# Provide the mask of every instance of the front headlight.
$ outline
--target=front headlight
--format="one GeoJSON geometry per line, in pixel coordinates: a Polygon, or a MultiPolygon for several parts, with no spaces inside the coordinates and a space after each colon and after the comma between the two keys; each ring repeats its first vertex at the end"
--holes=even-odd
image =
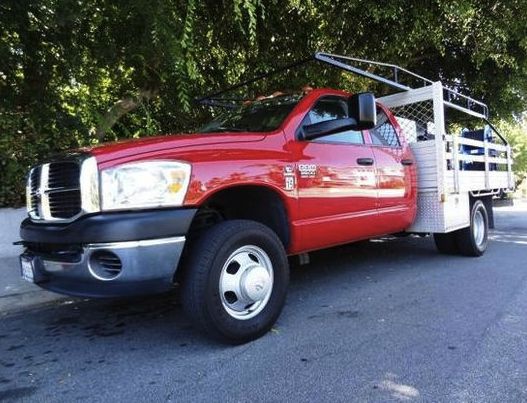
{"type": "Polygon", "coordinates": [[[146,161],[125,164],[101,171],[101,192],[102,210],[109,210],[139,208],[150,208],[170,206],[180,206],[183,202],[190,181],[191,169],[190,164],[181,162],[163,161],[146,161]]]}

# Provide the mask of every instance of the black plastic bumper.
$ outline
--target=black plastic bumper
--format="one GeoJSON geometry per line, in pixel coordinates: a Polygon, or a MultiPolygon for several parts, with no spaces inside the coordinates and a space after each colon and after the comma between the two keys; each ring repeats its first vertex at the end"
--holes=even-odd
{"type": "Polygon", "coordinates": [[[88,215],[68,224],[49,224],[35,223],[26,218],[21,224],[20,233],[21,239],[26,243],[80,244],[130,241],[163,238],[174,236],[186,235],[197,209],[168,209],[162,210],[105,213],[88,215]]]}

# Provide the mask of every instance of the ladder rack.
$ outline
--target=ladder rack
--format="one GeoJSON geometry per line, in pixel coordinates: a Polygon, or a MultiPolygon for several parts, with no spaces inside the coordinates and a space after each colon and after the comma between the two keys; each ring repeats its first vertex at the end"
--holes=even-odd
{"type": "MultiPolygon", "coordinates": [[[[400,91],[409,91],[415,89],[407,82],[411,80],[423,83],[423,87],[432,85],[434,81],[396,65],[323,52],[317,52],[307,58],[273,70],[214,93],[195,99],[197,103],[211,106],[232,107],[236,100],[219,97],[222,95],[252,83],[304,65],[313,61],[323,63],[386,85],[400,91]],[[372,70],[384,70],[378,73],[373,73],[372,70]]],[[[472,116],[488,120],[489,112],[486,104],[465,95],[454,89],[442,86],[444,103],[445,106],[461,111],[472,116]]]]}
{"type": "MultiPolygon", "coordinates": [[[[341,69],[373,80],[382,83],[399,90],[408,91],[416,88],[404,83],[411,79],[422,82],[424,87],[431,85],[435,82],[433,81],[396,65],[357,58],[321,52],[314,53],[314,59],[334,66],[341,69]],[[372,73],[371,70],[380,68],[384,70],[383,75],[372,73]]],[[[444,105],[479,118],[487,119],[489,116],[488,106],[484,103],[467,96],[453,89],[443,86],[444,105]]]]}

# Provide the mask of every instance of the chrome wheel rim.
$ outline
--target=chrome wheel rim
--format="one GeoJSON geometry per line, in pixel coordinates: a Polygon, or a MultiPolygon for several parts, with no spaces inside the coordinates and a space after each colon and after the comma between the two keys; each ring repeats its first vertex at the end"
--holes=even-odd
{"type": "Polygon", "coordinates": [[[484,242],[485,238],[485,221],[482,213],[479,209],[475,213],[474,217],[473,226],[473,233],[475,244],[479,247],[481,247],[484,242]]]}
{"type": "Polygon", "coordinates": [[[250,319],[258,315],[266,306],[270,298],[273,287],[273,267],[270,258],[264,250],[254,245],[247,245],[239,248],[232,253],[226,261],[222,268],[219,284],[219,291],[223,307],[230,316],[237,319],[244,320],[250,319]]]}

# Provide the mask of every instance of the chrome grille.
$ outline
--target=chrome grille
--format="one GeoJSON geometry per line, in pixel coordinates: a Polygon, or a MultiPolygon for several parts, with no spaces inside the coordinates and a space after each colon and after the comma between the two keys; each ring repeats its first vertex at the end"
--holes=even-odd
{"type": "Polygon", "coordinates": [[[50,212],[52,217],[67,219],[71,218],[80,213],[81,209],[80,176],[80,168],[78,163],[74,162],[61,162],[49,164],[48,181],[48,199],[50,212]]]}
{"type": "Polygon", "coordinates": [[[69,190],[67,191],[58,191],[53,193],[49,193],[49,204],[50,212],[52,217],[69,219],[73,217],[78,214],[81,210],[81,201],[80,190],[69,190]]]}
{"type": "Polygon", "coordinates": [[[28,203],[28,210],[30,214],[34,215],[38,215],[38,206],[40,197],[38,192],[40,185],[41,166],[37,166],[30,171],[28,182],[28,190],[29,194],[28,203]]]}
{"type": "Polygon", "coordinates": [[[70,188],[79,187],[80,169],[78,162],[58,162],[49,164],[49,169],[48,186],[51,188],[70,188]]]}
{"type": "Polygon", "coordinates": [[[90,201],[98,199],[97,191],[94,198],[90,197],[97,187],[97,173],[96,162],[93,158],[73,158],[66,160],[48,163],[34,167],[29,173],[27,187],[27,207],[30,218],[36,221],[71,221],[83,213],[97,211],[99,205],[89,202],[87,206],[83,206],[83,191],[86,195],[85,199],[90,201]],[[83,172],[84,169],[84,182],[88,182],[82,190],[83,172]]]}

